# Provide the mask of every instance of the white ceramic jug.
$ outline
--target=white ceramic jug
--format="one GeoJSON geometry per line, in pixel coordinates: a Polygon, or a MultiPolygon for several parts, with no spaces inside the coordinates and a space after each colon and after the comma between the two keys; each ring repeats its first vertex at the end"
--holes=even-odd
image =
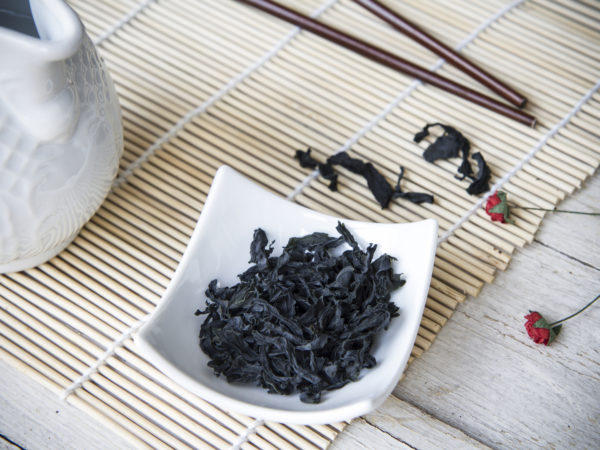
{"type": "Polygon", "coordinates": [[[102,203],[110,189],[117,171],[123,145],[123,138],[120,111],[113,84],[75,12],[62,0],[0,0],[0,273],[23,270],[45,262],[69,244],[102,203]]]}

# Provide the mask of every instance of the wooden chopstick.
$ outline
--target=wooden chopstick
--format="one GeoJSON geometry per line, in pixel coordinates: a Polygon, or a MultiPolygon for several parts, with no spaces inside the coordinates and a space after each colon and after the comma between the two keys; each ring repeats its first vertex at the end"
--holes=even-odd
{"type": "Polygon", "coordinates": [[[391,25],[393,27],[443,58],[449,63],[455,66],[499,95],[518,107],[523,107],[526,102],[526,98],[509,87],[496,78],[462,56],[405,18],[401,16],[376,0],[352,0],[356,3],[360,5],[391,25]]]}
{"type": "Polygon", "coordinates": [[[281,19],[289,22],[379,63],[432,85],[519,122],[532,127],[537,123],[535,118],[519,110],[480,93],[403,59],[387,51],[354,37],[348,35],[336,29],[270,0],[237,0],[243,3],[250,5],[281,19]]]}

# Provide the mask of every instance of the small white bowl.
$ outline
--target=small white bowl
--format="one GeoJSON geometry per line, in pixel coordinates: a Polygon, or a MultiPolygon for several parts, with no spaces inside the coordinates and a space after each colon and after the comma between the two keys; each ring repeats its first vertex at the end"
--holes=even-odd
{"type": "Polygon", "coordinates": [[[161,371],[184,387],[221,408],[254,417],[283,423],[312,424],[332,423],[363,415],[377,408],[392,391],[402,374],[412,349],[420,323],[430,283],[436,247],[437,222],[432,219],[408,224],[377,224],[338,219],[310,210],[266,191],[224,165],[217,172],[199,220],[178,268],[159,305],[134,339],[142,354],[161,371]],[[199,330],[204,317],[194,315],[195,311],[205,307],[205,291],[210,281],[217,278],[223,287],[238,283],[237,275],[249,267],[249,250],[254,230],[259,227],[265,230],[269,241],[275,240],[274,255],[278,255],[290,237],[301,236],[317,231],[338,235],[335,228],[339,220],[345,224],[364,249],[370,243],[378,244],[376,255],[384,253],[396,257],[394,272],[405,274],[407,284],[393,292],[392,299],[400,309],[400,315],[392,320],[388,330],[382,332],[372,351],[377,363],[375,367],[364,371],[360,379],[337,390],[324,392],[320,404],[301,403],[298,395],[271,394],[259,387],[228,383],[224,376],[217,377],[207,365],[209,359],[199,348],[199,330]]]}

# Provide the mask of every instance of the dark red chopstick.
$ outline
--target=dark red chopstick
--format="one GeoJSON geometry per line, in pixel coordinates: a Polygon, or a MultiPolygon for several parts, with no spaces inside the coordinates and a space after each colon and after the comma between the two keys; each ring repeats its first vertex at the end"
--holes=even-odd
{"type": "Polygon", "coordinates": [[[526,98],[509,87],[496,78],[462,56],[432,36],[428,34],[416,25],[380,3],[376,0],[352,0],[356,3],[362,6],[383,20],[387,22],[396,29],[445,59],[448,62],[458,68],[496,93],[518,107],[522,107],[526,102],[526,98]]]}
{"type": "Polygon", "coordinates": [[[350,36],[334,28],[319,22],[302,14],[269,0],[238,0],[309,31],[362,55],[370,59],[437,87],[465,99],[531,127],[535,126],[536,119],[515,108],[498,101],[407,61],[380,48],[374,46],[362,40],[350,36]]]}

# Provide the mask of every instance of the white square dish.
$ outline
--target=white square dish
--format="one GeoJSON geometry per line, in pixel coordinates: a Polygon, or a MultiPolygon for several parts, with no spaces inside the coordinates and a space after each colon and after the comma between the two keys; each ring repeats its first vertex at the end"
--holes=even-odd
{"type": "Polygon", "coordinates": [[[223,166],[217,172],[199,220],[177,270],[157,308],[134,338],[143,355],[161,371],[184,387],[221,408],[254,417],[283,423],[312,424],[333,423],[366,414],[379,406],[395,387],[405,367],[417,334],[430,284],[437,239],[437,222],[431,219],[408,224],[378,224],[339,219],[310,210],[264,190],[227,166],[223,166]],[[338,220],[344,223],[364,249],[370,243],[377,244],[376,257],[384,252],[396,258],[393,270],[406,276],[406,284],[392,293],[392,300],[400,309],[400,315],[392,320],[387,331],[382,332],[372,350],[378,364],[371,369],[364,371],[360,379],[337,390],[323,392],[321,403],[309,404],[301,402],[298,395],[270,394],[260,387],[228,383],[224,376],[217,377],[207,365],[209,359],[199,347],[199,330],[205,316],[195,316],[195,310],[205,308],[206,298],[204,293],[212,279],[218,279],[221,286],[230,286],[238,282],[237,276],[249,267],[249,249],[254,229],[262,227],[270,241],[275,241],[274,255],[278,255],[289,239],[318,231],[337,236],[336,227],[338,220]]]}

